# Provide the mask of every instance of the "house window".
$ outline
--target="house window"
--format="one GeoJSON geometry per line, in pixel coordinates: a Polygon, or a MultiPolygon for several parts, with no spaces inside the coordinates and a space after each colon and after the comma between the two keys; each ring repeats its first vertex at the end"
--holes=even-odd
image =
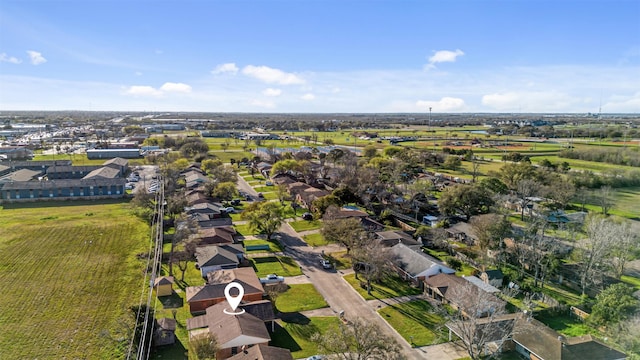
{"type": "Polygon", "coordinates": [[[231,350],[231,355],[235,355],[238,354],[238,347],[232,347],[231,350]]]}

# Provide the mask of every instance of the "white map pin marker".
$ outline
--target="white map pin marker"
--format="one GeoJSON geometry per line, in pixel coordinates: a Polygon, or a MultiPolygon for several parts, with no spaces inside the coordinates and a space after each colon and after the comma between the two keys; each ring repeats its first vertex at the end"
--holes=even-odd
{"type": "Polygon", "coordinates": [[[225,288],[224,293],[227,301],[230,305],[233,311],[227,311],[227,309],[224,309],[223,312],[230,315],[237,315],[242,314],[246,311],[242,308],[240,312],[235,312],[243,298],[244,294],[244,289],[242,285],[236,282],[230,282],[225,288]],[[236,288],[239,292],[238,296],[235,297],[231,296],[230,291],[232,288],[236,288]]]}

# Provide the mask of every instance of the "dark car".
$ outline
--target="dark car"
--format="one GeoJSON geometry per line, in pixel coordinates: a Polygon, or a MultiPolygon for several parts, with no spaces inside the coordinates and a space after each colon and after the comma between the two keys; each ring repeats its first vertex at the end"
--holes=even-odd
{"type": "Polygon", "coordinates": [[[234,199],[230,202],[232,206],[236,206],[240,205],[241,201],[240,199],[234,199]]]}
{"type": "Polygon", "coordinates": [[[259,194],[258,192],[258,198],[263,199],[264,199],[264,195],[260,192],[259,194]]]}
{"type": "Polygon", "coordinates": [[[323,259],[321,260],[321,264],[323,268],[324,269],[332,269],[333,266],[329,260],[323,259]]]}
{"type": "Polygon", "coordinates": [[[302,214],[302,218],[305,220],[313,220],[313,215],[310,213],[308,212],[306,212],[302,214]]]}

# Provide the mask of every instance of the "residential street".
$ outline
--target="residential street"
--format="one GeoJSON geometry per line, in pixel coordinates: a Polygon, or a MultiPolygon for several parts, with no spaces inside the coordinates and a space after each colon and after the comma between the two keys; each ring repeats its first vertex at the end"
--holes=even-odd
{"type": "Polygon", "coordinates": [[[399,335],[390,325],[379,316],[375,310],[376,306],[371,306],[342,278],[342,274],[338,271],[325,271],[320,265],[320,259],[321,249],[310,247],[300,239],[299,234],[286,222],[280,229],[280,240],[285,247],[285,253],[295,259],[301,266],[303,272],[328,303],[333,313],[337,314],[343,310],[346,318],[361,318],[376,324],[386,335],[396,339],[401,346],[407,359],[425,359],[424,350],[412,349],[406,340],[399,335]]]}

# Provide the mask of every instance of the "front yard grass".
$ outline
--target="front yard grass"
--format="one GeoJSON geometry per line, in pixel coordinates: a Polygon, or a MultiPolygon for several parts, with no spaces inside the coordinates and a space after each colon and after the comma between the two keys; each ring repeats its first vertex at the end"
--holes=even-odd
{"type": "Polygon", "coordinates": [[[264,240],[258,239],[260,240],[247,240],[243,241],[245,248],[245,250],[247,246],[256,245],[269,245],[269,250],[247,250],[245,251],[249,254],[254,253],[267,252],[265,251],[272,252],[281,252],[282,250],[279,244],[275,242],[271,241],[264,240]]]}
{"type": "Polygon", "coordinates": [[[250,260],[258,276],[263,277],[269,274],[276,274],[282,276],[295,276],[303,274],[299,266],[291,257],[283,256],[271,256],[267,257],[253,258],[250,260]]]}
{"type": "Polygon", "coordinates": [[[634,287],[639,290],[640,290],[640,279],[636,277],[625,275],[623,275],[620,280],[630,286],[634,287]]]}
{"type": "Polygon", "coordinates": [[[289,223],[295,231],[300,232],[304,231],[320,229],[322,226],[322,221],[320,220],[301,220],[297,221],[294,221],[289,223]]]}
{"type": "Polygon", "coordinates": [[[330,253],[324,254],[334,265],[337,270],[346,270],[352,268],[352,259],[350,255],[348,255],[346,250],[342,251],[338,251],[330,253]]]}
{"type": "Polygon", "coordinates": [[[247,224],[235,224],[237,225],[233,225],[238,235],[245,236],[252,235],[256,235],[257,233],[251,229],[251,227],[247,224]]]}
{"type": "Polygon", "coordinates": [[[372,287],[371,296],[366,289],[360,286],[360,281],[366,283],[366,280],[360,275],[359,280],[355,280],[355,274],[350,274],[343,277],[365,300],[381,299],[390,298],[408,295],[416,295],[421,293],[421,290],[410,286],[407,282],[396,276],[387,278],[378,283],[372,282],[372,287]]]}
{"type": "Polygon", "coordinates": [[[281,312],[299,312],[327,307],[328,305],[312,284],[295,284],[289,286],[288,290],[278,295],[276,299],[276,308],[281,312]]]}
{"type": "Polygon", "coordinates": [[[310,318],[304,318],[298,322],[285,322],[278,319],[275,332],[271,334],[272,341],[270,345],[289,349],[295,359],[305,358],[320,353],[321,351],[316,343],[311,340],[314,334],[319,333],[324,334],[328,329],[338,327],[340,320],[336,317],[312,317],[310,318]]]}
{"type": "Polygon", "coordinates": [[[315,234],[310,234],[303,236],[303,240],[309,245],[314,247],[327,245],[330,243],[329,242],[325,240],[325,239],[321,233],[313,233],[315,234]]]}
{"type": "Polygon", "coordinates": [[[405,339],[414,346],[423,346],[442,343],[448,341],[448,333],[445,326],[446,319],[440,315],[436,314],[432,306],[425,300],[419,300],[386,307],[377,312],[405,339]]]}

